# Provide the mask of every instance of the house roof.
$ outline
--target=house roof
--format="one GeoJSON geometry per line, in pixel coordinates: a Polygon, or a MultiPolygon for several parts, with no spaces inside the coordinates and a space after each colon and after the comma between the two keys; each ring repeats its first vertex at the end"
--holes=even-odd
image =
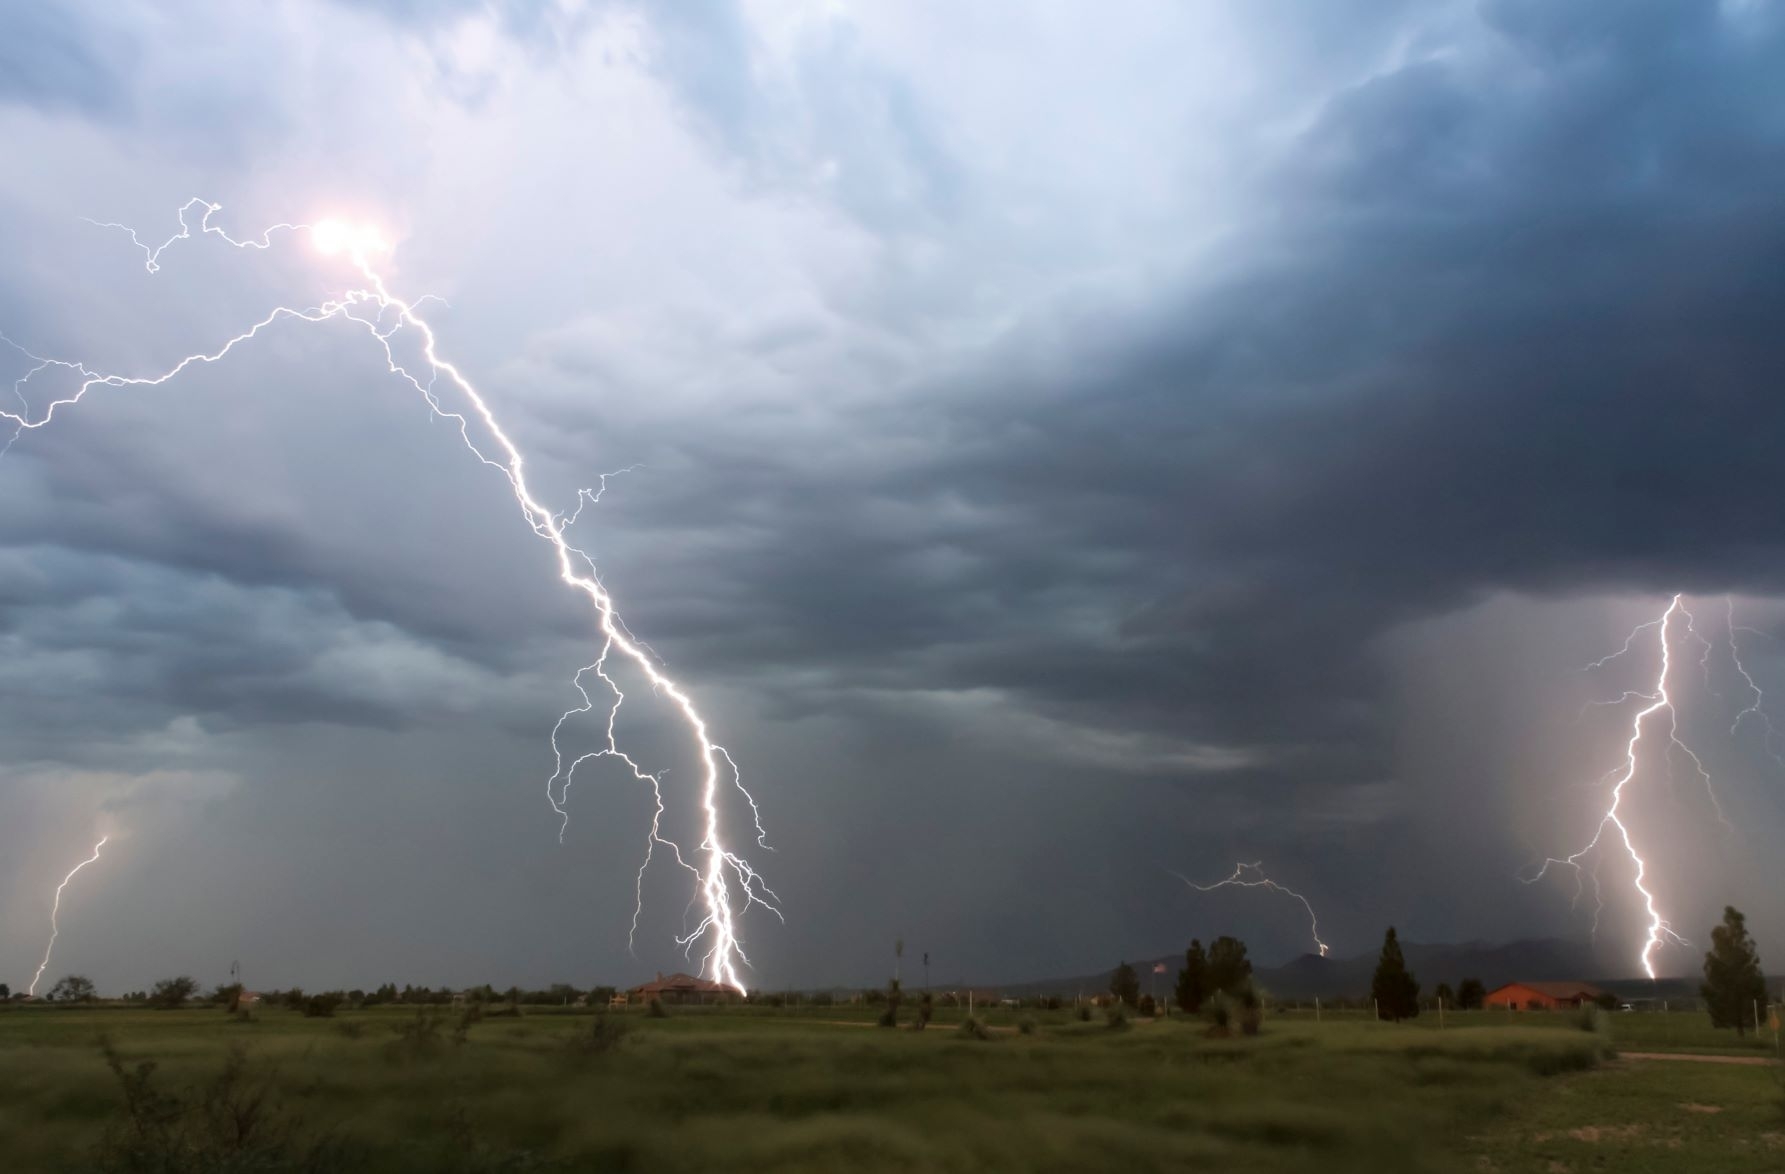
{"type": "Polygon", "coordinates": [[[1503,985],[1490,994],[1498,993],[1512,988],[1522,988],[1556,999],[1567,999],[1580,997],[1594,998],[1607,992],[1593,984],[1582,982],[1546,982],[1514,982],[1503,985]]]}
{"type": "Polygon", "coordinates": [[[679,993],[710,993],[723,994],[732,993],[732,988],[726,985],[681,973],[672,974],[666,977],[660,973],[655,980],[633,988],[635,992],[646,994],[679,993]]]}

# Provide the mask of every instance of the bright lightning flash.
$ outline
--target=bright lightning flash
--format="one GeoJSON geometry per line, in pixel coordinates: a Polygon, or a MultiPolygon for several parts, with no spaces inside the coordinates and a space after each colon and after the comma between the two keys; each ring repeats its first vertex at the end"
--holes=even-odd
{"type": "Polygon", "coordinates": [[[1301,903],[1309,916],[1311,933],[1320,957],[1327,957],[1330,947],[1319,938],[1316,913],[1305,896],[1273,881],[1266,876],[1260,862],[1236,864],[1234,871],[1231,875],[1211,885],[1200,885],[1177,873],[1172,874],[1192,888],[1202,892],[1209,892],[1225,887],[1266,888],[1288,895],[1301,903]]]}
{"type": "MultiPolygon", "coordinates": [[[[1626,693],[1624,699],[1634,698],[1647,702],[1634,716],[1623,765],[1611,772],[1617,776],[1610,790],[1610,801],[1589,843],[1567,857],[1546,859],[1529,883],[1542,879],[1553,866],[1573,868],[1579,883],[1584,874],[1582,860],[1596,852],[1610,828],[1635,866],[1633,885],[1648,917],[1647,931],[1638,959],[1647,977],[1655,978],[1654,953],[1666,940],[1687,945],[1659,912],[1655,895],[1649,887],[1648,867],[1621,815],[1625,789],[1637,772],[1640,747],[1648,720],[1659,713],[1665,715],[1668,744],[1663,753],[1671,754],[1677,747],[1689,757],[1710,790],[1710,777],[1701,760],[1679,737],[1677,712],[1668,690],[1672,658],[1672,626],[1683,619],[1686,630],[1701,641],[1680,595],[1675,594],[1659,619],[1637,626],[1620,651],[1588,666],[1598,668],[1629,651],[1638,633],[1657,627],[1662,666],[1652,690],[1645,693],[1626,693]]],[[[1708,792],[1721,820],[1722,812],[1714,791],[1708,792]]],[[[1595,856],[1594,882],[1597,893],[1597,860],[1595,856]]]]}
{"type": "Polygon", "coordinates": [[[434,413],[456,422],[462,441],[475,457],[504,476],[527,525],[551,547],[562,582],[587,598],[594,612],[601,650],[592,664],[579,671],[573,683],[584,704],[565,712],[551,733],[555,767],[547,786],[547,798],[560,817],[568,819],[563,803],[575,768],[591,757],[615,758],[652,789],[656,805],[638,885],[657,845],[665,847],[692,876],[703,916],[695,927],[675,940],[688,953],[703,944],[702,971],[743,993],[739,967],[749,965],[738,932],[738,916],[752,904],[779,915],[778,898],[746,860],[726,846],[720,803],[722,790],[734,786],[752,806],[758,845],[766,847],[759,814],[728,752],[713,740],[707,721],[685,690],[661,669],[649,649],[626,629],[588,554],[571,543],[566,532],[584,505],[599,494],[579,493],[577,512],[565,516],[542,505],[527,482],[522,454],[502,427],[485,397],[459,368],[439,355],[436,333],[412,303],[390,293],[373,260],[391,249],[384,234],[374,227],[335,219],[272,226],[259,239],[235,239],[209,221],[221,206],[195,198],[179,210],[180,231],[158,246],[147,245],[127,225],[101,225],[124,230],[144,253],[148,272],[158,271],[163,250],[194,235],[188,213],[202,206],[196,229],[239,249],[267,249],[274,231],[304,232],[320,255],[344,258],[363,284],[308,310],[281,306],[212,350],[188,355],[157,375],[129,376],[92,370],[79,362],[39,357],[0,335],[36,365],[13,386],[23,404],[23,388],[35,374],[52,366],[78,376],[78,387],[37,412],[0,409],[0,416],[19,426],[14,438],[49,423],[58,408],[76,403],[93,387],[137,387],[163,384],[194,364],[217,362],[240,344],[285,318],[317,323],[339,318],[364,329],[381,348],[389,371],[422,395],[434,413]],[[615,655],[637,667],[657,695],[667,697],[676,708],[701,765],[698,795],[703,836],[695,850],[686,851],[660,833],[664,804],[660,776],[646,771],[618,747],[613,726],[625,697],[606,669],[615,655]],[[611,692],[605,747],[565,765],[557,734],[569,718],[595,708],[582,682],[588,672],[598,676],[611,692]],[[406,330],[417,339],[424,369],[410,371],[398,357],[392,337],[406,330]],[[436,389],[443,384],[461,397],[465,406],[457,412],[444,406],[436,389]],[[494,443],[488,453],[473,439],[470,415],[476,419],[494,443]]]}
{"type": "Polygon", "coordinates": [[[30,983],[27,993],[33,995],[38,984],[48,966],[59,931],[58,923],[59,907],[63,892],[76,874],[99,859],[101,850],[108,841],[110,836],[102,836],[95,846],[91,856],[75,865],[56,888],[51,908],[51,933],[44,957],[30,983]]]}

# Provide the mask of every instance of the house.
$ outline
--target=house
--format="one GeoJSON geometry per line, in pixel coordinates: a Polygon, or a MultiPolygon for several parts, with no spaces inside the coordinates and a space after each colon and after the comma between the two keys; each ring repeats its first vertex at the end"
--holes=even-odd
{"type": "Polygon", "coordinates": [[[629,992],[634,1000],[645,1002],[655,998],[665,1004],[699,1004],[736,1002],[740,997],[736,990],[723,984],[680,973],[665,976],[659,973],[654,981],[643,984],[629,992]]]}
{"type": "Polygon", "coordinates": [[[1594,1002],[1608,993],[1593,985],[1581,982],[1526,982],[1505,984],[1484,996],[1484,1007],[1517,1010],[1545,1010],[1577,1007],[1594,1002]]]}

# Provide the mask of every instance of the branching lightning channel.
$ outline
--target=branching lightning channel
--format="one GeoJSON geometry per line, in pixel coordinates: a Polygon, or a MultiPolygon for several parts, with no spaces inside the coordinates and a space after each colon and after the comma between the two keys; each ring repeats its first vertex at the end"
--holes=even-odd
{"type": "MultiPolygon", "coordinates": [[[[314,324],[341,318],[365,330],[381,347],[388,371],[414,388],[437,415],[455,421],[463,443],[478,460],[503,474],[529,528],[552,547],[560,579],[592,604],[602,645],[595,661],[578,672],[573,683],[583,703],[562,715],[552,732],[554,771],[547,784],[547,798],[562,820],[568,819],[565,801],[575,767],[593,757],[614,757],[652,788],[655,808],[637,890],[642,905],[643,876],[656,848],[665,847],[694,878],[694,902],[703,912],[696,926],[675,940],[688,954],[703,946],[702,970],[716,980],[743,992],[739,968],[749,964],[738,932],[738,918],[752,904],[779,915],[779,899],[745,858],[728,847],[721,807],[724,791],[734,787],[751,805],[759,845],[766,847],[759,812],[728,752],[713,739],[707,720],[681,685],[666,673],[650,650],[627,630],[589,555],[569,540],[567,530],[601,492],[580,491],[575,511],[565,515],[543,506],[527,481],[524,458],[477,387],[457,366],[440,356],[435,330],[417,311],[422,299],[407,301],[391,293],[373,261],[391,247],[376,230],[335,220],[272,226],[257,238],[237,239],[210,222],[221,205],[195,198],[178,211],[180,231],[158,245],[146,244],[135,230],[121,224],[100,225],[125,231],[143,252],[148,272],[157,272],[166,249],[195,235],[216,238],[238,249],[268,249],[276,232],[307,233],[313,247],[326,256],[343,256],[363,283],[311,309],[280,306],[213,349],[187,355],[159,374],[132,376],[93,370],[81,362],[37,356],[2,334],[1,338],[34,364],[14,387],[22,408],[17,412],[0,407],[0,417],[18,425],[13,439],[50,423],[58,409],[78,403],[90,389],[154,386],[169,381],[193,365],[218,362],[239,345],[286,318],[314,324]],[[635,665],[657,695],[670,699],[701,763],[698,801],[702,839],[692,852],[661,835],[664,800],[661,774],[648,772],[620,749],[613,728],[625,696],[606,669],[614,656],[635,665]],[[604,747],[567,763],[557,738],[567,720],[596,708],[584,685],[591,673],[612,691],[604,747]],[[76,389],[33,413],[23,392],[32,377],[54,367],[79,379],[76,389]],[[425,370],[410,371],[399,358],[392,338],[405,329],[418,337],[425,370]],[[449,410],[437,391],[444,384],[467,402],[465,411],[449,410]],[[476,419],[494,442],[489,453],[473,439],[470,416],[476,419]],[[194,225],[192,210],[203,209],[194,225]]],[[[641,910],[635,907],[634,933],[641,910]]]]}
{"type": "Polygon", "coordinates": [[[51,909],[51,933],[44,956],[29,985],[27,993],[34,996],[36,988],[48,966],[59,931],[58,919],[60,903],[64,891],[74,876],[87,866],[98,861],[102,849],[109,840],[109,836],[102,836],[93,849],[92,855],[74,866],[56,888],[51,909]]]}
{"type": "Polygon", "coordinates": [[[1311,904],[1305,896],[1274,881],[1264,874],[1261,861],[1248,863],[1238,863],[1231,875],[1211,885],[1201,885],[1178,873],[1172,874],[1191,888],[1201,892],[1211,892],[1224,887],[1266,888],[1288,895],[1301,903],[1309,917],[1311,935],[1315,943],[1318,955],[1324,958],[1329,954],[1329,945],[1319,938],[1317,917],[1311,904]]]}
{"type": "MultiPolygon", "coordinates": [[[[1677,712],[1669,692],[1669,677],[1672,666],[1672,628],[1678,618],[1695,638],[1700,639],[1680,594],[1675,594],[1659,619],[1636,626],[1620,651],[1591,664],[1589,668],[1599,668],[1630,651],[1637,636],[1650,628],[1657,628],[1661,667],[1653,688],[1646,693],[1625,693],[1646,703],[1633,717],[1622,766],[1614,769],[1615,777],[1609,796],[1610,801],[1587,845],[1567,857],[1546,859],[1528,883],[1539,881],[1554,867],[1571,867],[1576,873],[1578,901],[1583,875],[1592,875],[1598,893],[1597,850],[1611,828],[1635,867],[1633,885],[1648,918],[1647,932],[1637,960],[1649,978],[1655,978],[1654,953],[1666,940],[1685,944],[1659,910],[1655,894],[1649,886],[1649,866],[1639,850],[1621,813],[1626,789],[1635,776],[1646,723],[1655,715],[1665,713],[1668,744],[1663,753],[1670,754],[1677,748],[1687,754],[1702,777],[1720,819],[1723,811],[1701,760],[1679,737],[1677,712]],[[1583,859],[1594,856],[1592,873],[1584,873],[1583,859]]],[[[1595,929],[1602,904],[1595,911],[1595,929]]]]}

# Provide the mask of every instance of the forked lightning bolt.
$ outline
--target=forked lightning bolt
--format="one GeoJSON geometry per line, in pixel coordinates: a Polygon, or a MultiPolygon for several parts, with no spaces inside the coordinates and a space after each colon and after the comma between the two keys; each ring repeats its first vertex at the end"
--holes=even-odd
{"type": "Polygon", "coordinates": [[[101,850],[108,841],[110,836],[102,836],[94,848],[91,856],[75,865],[56,888],[51,908],[51,935],[42,960],[29,985],[27,993],[33,995],[38,984],[48,966],[59,931],[58,920],[60,903],[63,892],[76,874],[99,859],[101,850]]]}
{"type": "Polygon", "coordinates": [[[1288,895],[1301,903],[1309,916],[1311,935],[1316,945],[1318,956],[1325,958],[1328,954],[1330,947],[1319,938],[1316,913],[1305,896],[1273,881],[1266,876],[1260,862],[1236,864],[1233,874],[1211,885],[1200,885],[1177,873],[1172,874],[1192,888],[1202,892],[1210,892],[1225,887],[1266,888],[1288,895]]]}
{"type": "MultiPolygon", "coordinates": [[[[1583,859],[1594,853],[1611,829],[1634,864],[1633,885],[1648,918],[1647,932],[1637,960],[1649,978],[1655,978],[1653,954],[1665,940],[1685,944],[1658,909],[1656,897],[1649,887],[1648,868],[1621,814],[1626,788],[1636,774],[1645,725],[1652,716],[1666,713],[1668,745],[1664,753],[1670,755],[1676,747],[1687,754],[1702,777],[1720,818],[1722,811],[1701,760],[1679,737],[1677,712],[1669,692],[1669,677],[1672,665],[1672,626],[1680,616],[1689,632],[1701,641],[1680,595],[1674,595],[1660,618],[1637,626],[1620,651],[1589,665],[1596,669],[1629,651],[1638,633],[1657,627],[1662,667],[1651,692],[1625,694],[1625,699],[1634,697],[1647,703],[1634,715],[1623,764],[1608,773],[1617,775],[1610,792],[1610,801],[1588,844],[1567,857],[1547,859],[1528,881],[1532,884],[1544,877],[1552,866],[1572,868],[1576,872],[1578,900],[1583,873],[1583,859]]],[[[1598,892],[1596,856],[1592,876],[1598,892]]]]}
{"type": "MultiPolygon", "coordinates": [[[[169,246],[194,236],[215,237],[238,249],[269,249],[275,232],[305,233],[320,254],[344,256],[363,284],[309,309],[280,306],[212,350],[188,355],[158,374],[134,376],[96,371],[79,362],[39,357],[0,335],[35,364],[14,386],[22,406],[27,404],[23,391],[32,377],[51,367],[72,373],[79,381],[75,390],[47,404],[41,412],[0,410],[0,416],[18,425],[14,438],[50,423],[58,409],[79,402],[90,389],[150,386],[167,382],[192,365],[218,362],[238,346],[284,318],[316,323],[340,318],[364,329],[380,346],[388,368],[423,397],[434,412],[457,423],[461,439],[474,456],[503,475],[528,526],[551,546],[562,582],[587,597],[594,610],[601,643],[596,660],[578,672],[573,683],[583,703],[562,715],[551,734],[555,768],[547,784],[547,798],[561,818],[567,818],[564,802],[576,766],[593,757],[615,758],[652,789],[655,806],[638,887],[657,847],[665,847],[694,878],[695,900],[704,910],[698,925],[675,940],[688,952],[703,944],[702,969],[716,980],[743,992],[739,966],[749,964],[738,935],[737,918],[753,903],[779,915],[778,898],[745,858],[727,847],[721,811],[722,790],[734,786],[757,811],[728,752],[714,741],[706,720],[685,690],[662,670],[646,645],[627,630],[589,555],[568,540],[567,530],[600,493],[581,490],[574,512],[564,515],[541,504],[527,482],[523,458],[481,393],[459,368],[439,355],[434,329],[417,313],[417,304],[391,294],[373,261],[391,247],[376,230],[335,220],[273,226],[256,239],[236,239],[210,221],[220,206],[195,198],[178,211],[179,231],[159,245],[148,244],[125,225],[101,225],[124,230],[144,253],[146,268],[153,274],[169,246]],[[615,655],[637,667],[657,695],[668,697],[677,709],[700,763],[699,804],[703,837],[694,851],[686,851],[660,833],[664,806],[661,776],[647,771],[619,748],[613,726],[625,697],[606,669],[615,655]],[[603,748],[566,763],[557,738],[566,721],[596,707],[583,685],[588,674],[598,677],[612,693],[603,748]],[[410,371],[398,357],[392,339],[406,329],[418,338],[425,370],[410,371]],[[474,440],[468,414],[479,422],[493,442],[493,457],[474,440]],[[456,412],[441,403],[441,385],[461,395],[466,407],[456,412]]],[[[765,847],[759,813],[756,817],[757,843],[765,847]]]]}

